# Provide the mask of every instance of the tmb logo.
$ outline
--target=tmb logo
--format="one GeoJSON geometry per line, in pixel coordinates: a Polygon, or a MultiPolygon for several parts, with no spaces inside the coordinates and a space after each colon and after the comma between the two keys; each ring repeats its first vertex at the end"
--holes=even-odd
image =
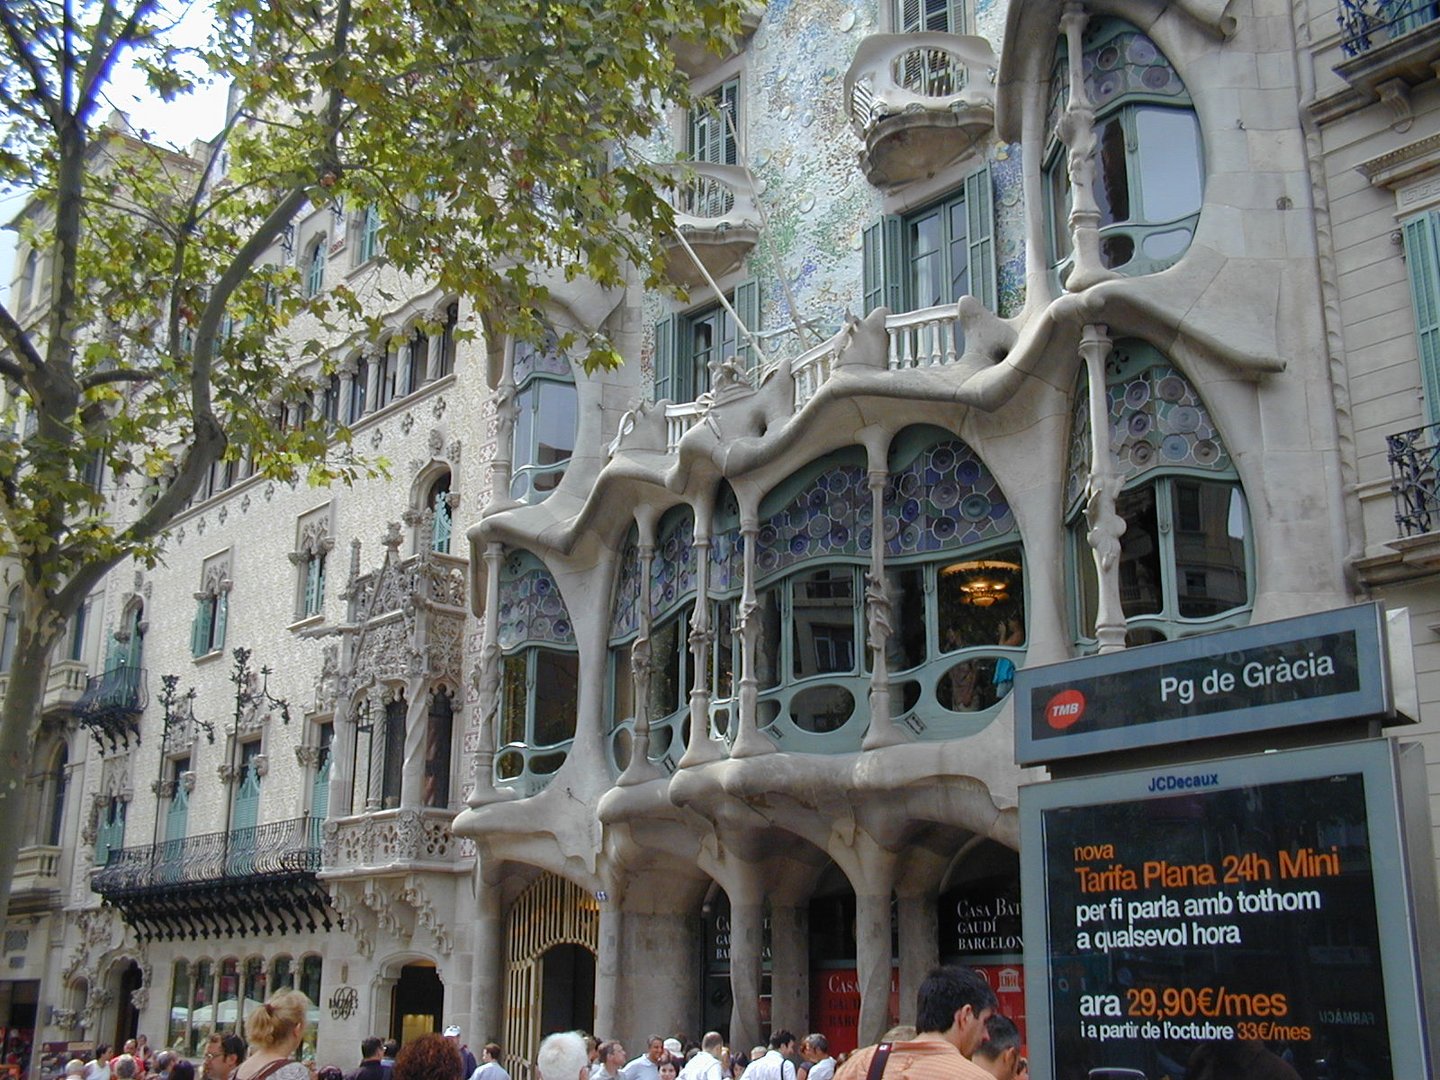
{"type": "Polygon", "coordinates": [[[1066,689],[1054,695],[1047,704],[1044,711],[1045,719],[1051,728],[1062,731],[1069,728],[1081,719],[1086,707],[1086,701],[1083,693],[1076,689],[1066,689]]]}

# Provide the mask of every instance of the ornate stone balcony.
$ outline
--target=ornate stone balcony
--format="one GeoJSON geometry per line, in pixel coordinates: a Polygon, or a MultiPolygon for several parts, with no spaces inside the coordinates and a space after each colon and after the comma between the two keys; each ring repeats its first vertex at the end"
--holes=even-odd
{"type": "Polygon", "coordinates": [[[80,699],[86,690],[89,678],[87,665],[81,661],[66,660],[52,662],[48,670],[43,706],[44,710],[70,710],[80,699]]]}
{"type": "Polygon", "coordinates": [[[704,276],[696,265],[697,258],[713,278],[737,268],[758,241],[761,222],[748,172],[739,166],[695,162],[675,165],[669,170],[677,182],[669,198],[676,211],[676,226],[686,241],[672,240],[669,256],[669,272],[671,279],[692,289],[705,285],[704,276]]]}
{"type": "Polygon", "coordinates": [[[381,811],[325,821],[322,853],[323,873],[327,878],[420,869],[451,873],[459,871],[460,841],[449,830],[455,813],[443,808],[418,808],[381,811]]]}
{"type": "Polygon", "coordinates": [[[48,845],[31,845],[20,848],[13,876],[9,904],[9,915],[32,913],[58,906],[60,897],[60,871],[61,847],[48,845]]]}
{"type": "Polygon", "coordinates": [[[436,808],[404,808],[329,820],[324,824],[323,869],[321,874],[334,906],[362,956],[374,956],[377,941],[390,937],[413,943],[419,931],[427,932],[440,954],[449,957],[455,944],[451,929],[455,922],[453,890],[439,875],[467,874],[474,870],[473,846],[451,833],[452,810],[436,808]]]}
{"type": "Polygon", "coordinates": [[[112,851],[107,864],[92,876],[91,888],[119,911],[143,940],[273,933],[330,926],[332,915],[325,892],[316,877],[320,864],[319,824],[306,817],[112,851]]]}
{"type": "Polygon", "coordinates": [[[712,40],[694,41],[678,38],[672,39],[671,46],[675,56],[676,67],[693,79],[701,77],[718,67],[723,61],[736,54],[756,31],[763,17],[766,5],[762,3],[753,3],[741,16],[741,25],[739,37],[729,42],[712,40]]]}
{"type": "Polygon", "coordinates": [[[993,79],[998,62],[989,43],[980,37],[934,32],[872,35],[861,43],[844,81],[845,102],[852,126],[863,145],[859,158],[866,177],[875,187],[890,188],[934,175],[939,170],[960,160],[993,129],[995,98],[993,79]]]}

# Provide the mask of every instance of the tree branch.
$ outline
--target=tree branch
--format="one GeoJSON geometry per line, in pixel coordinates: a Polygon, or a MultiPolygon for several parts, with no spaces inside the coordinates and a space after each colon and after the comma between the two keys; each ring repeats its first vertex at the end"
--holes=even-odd
{"type": "Polygon", "coordinates": [[[30,51],[33,39],[28,30],[17,22],[16,11],[9,3],[0,3],[0,24],[10,42],[12,54],[29,75],[36,97],[42,105],[52,125],[58,130],[60,102],[56,98],[52,88],[47,86],[42,67],[30,51]]]}
{"type": "MultiPolygon", "coordinates": [[[[0,303],[0,337],[19,358],[38,370],[43,364],[43,358],[35,348],[28,335],[5,303],[0,303]]],[[[20,365],[0,357],[0,368],[8,376],[22,382],[27,373],[20,365]]]]}
{"type": "Polygon", "coordinates": [[[113,369],[105,371],[96,371],[82,377],[79,381],[80,389],[84,392],[106,384],[121,382],[144,383],[153,381],[155,377],[154,372],[147,372],[131,369],[113,369]]]}

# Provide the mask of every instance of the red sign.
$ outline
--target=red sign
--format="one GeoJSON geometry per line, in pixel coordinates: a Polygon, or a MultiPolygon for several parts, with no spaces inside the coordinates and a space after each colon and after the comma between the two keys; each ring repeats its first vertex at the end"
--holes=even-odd
{"type": "Polygon", "coordinates": [[[1077,689],[1066,689],[1054,695],[1048,702],[1044,711],[1045,720],[1053,730],[1066,730],[1081,719],[1085,711],[1086,701],[1083,693],[1077,689]]]}
{"type": "Polygon", "coordinates": [[[1028,1042],[1025,1015],[1024,982],[1024,969],[1020,963],[1010,964],[983,964],[971,966],[985,977],[998,1000],[1000,1013],[1012,1021],[1017,1027],[1021,1043],[1021,1056],[1028,1056],[1028,1042]]]}
{"type": "MultiPolygon", "coordinates": [[[[857,969],[827,969],[812,971],[810,1013],[812,1030],[826,1035],[832,1056],[852,1051],[858,1046],[858,1029],[861,997],[857,969]]],[[[892,968],[890,998],[887,1015],[887,1026],[898,1024],[899,1004],[898,969],[892,968]]]]}

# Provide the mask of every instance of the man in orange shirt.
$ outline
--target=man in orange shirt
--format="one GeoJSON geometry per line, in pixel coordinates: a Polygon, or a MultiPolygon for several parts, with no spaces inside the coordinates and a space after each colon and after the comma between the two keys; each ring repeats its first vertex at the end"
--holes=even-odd
{"type": "MultiPolygon", "coordinates": [[[[997,999],[982,974],[969,968],[954,966],[936,968],[922,982],[917,997],[916,1039],[893,1044],[881,1074],[885,1080],[992,1080],[989,1074],[969,1059],[986,1037],[986,1022],[998,1007],[997,999]]],[[[883,1044],[857,1049],[837,1073],[835,1080],[881,1080],[880,1076],[870,1077],[871,1062],[883,1044]]]]}

